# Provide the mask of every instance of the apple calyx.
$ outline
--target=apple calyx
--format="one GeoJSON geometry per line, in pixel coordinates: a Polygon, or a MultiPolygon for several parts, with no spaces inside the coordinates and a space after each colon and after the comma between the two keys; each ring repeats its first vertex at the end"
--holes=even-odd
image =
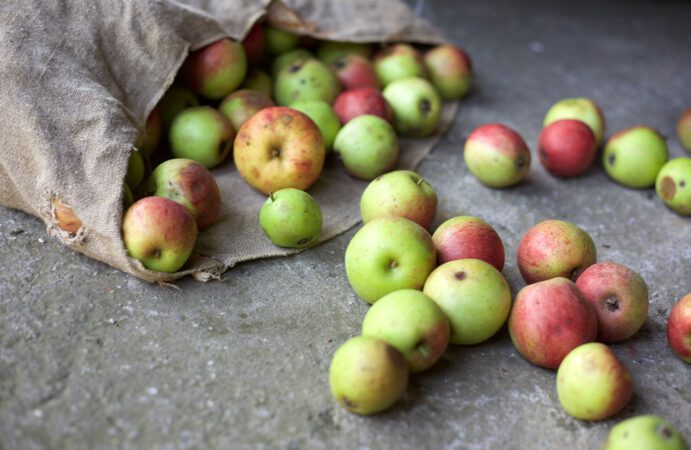
{"type": "Polygon", "coordinates": [[[420,110],[423,115],[426,115],[430,113],[432,108],[431,103],[429,99],[422,99],[419,104],[419,106],[420,110]]]}
{"type": "Polygon", "coordinates": [[[619,302],[617,297],[615,296],[610,296],[612,297],[608,297],[605,301],[605,305],[609,311],[613,312],[619,309],[619,302]]]}

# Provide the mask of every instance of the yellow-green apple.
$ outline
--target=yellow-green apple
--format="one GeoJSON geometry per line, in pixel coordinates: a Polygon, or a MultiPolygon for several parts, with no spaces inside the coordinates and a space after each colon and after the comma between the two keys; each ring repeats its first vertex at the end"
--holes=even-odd
{"type": "Polygon", "coordinates": [[[295,102],[289,106],[305,114],[313,120],[321,132],[324,139],[325,149],[327,154],[331,153],[335,139],[341,128],[341,122],[329,104],[319,100],[307,100],[295,102]]]}
{"type": "Polygon", "coordinates": [[[671,310],[667,323],[667,337],[668,343],[673,352],[684,362],[691,364],[691,292],[680,299],[671,310]]]}
{"type": "Polygon", "coordinates": [[[132,205],[126,212],[123,220],[122,231],[123,241],[129,255],[139,260],[148,269],[161,272],[175,272],[183,266],[189,257],[196,242],[197,230],[195,220],[186,208],[180,204],[167,198],[151,196],[143,198],[132,205]]]}
{"type": "Polygon", "coordinates": [[[245,51],[242,45],[229,39],[221,39],[209,45],[190,53],[180,69],[180,75],[185,84],[196,93],[210,99],[221,99],[237,88],[242,82],[245,76],[247,68],[247,60],[245,51]]]}
{"type": "Polygon", "coordinates": [[[426,79],[415,77],[396,80],[387,85],[383,92],[383,96],[389,104],[393,112],[394,126],[397,132],[404,136],[415,137],[425,137],[437,131],[441,115],[442,103],[439,95],[431,84],[426,79]]]}
{"type": "Polygon", "coordinates": [[[145,175],[145,164],[141,151],[133,151],[128,159],[128,167],[125,179],[126,184],[134,191],[137,189],[143,180],[145,175]]]}
{"type": "Polygon", "coordinates": [[[259,223],[266,236],[276,245],[289,248],[304,248],[314,243],[320,237],[322,229],[322,216],[320,207],[314,198],[303,190],[292,188],[284,188],[270,194],[260,210],[259,215],[259,223]]]}
{"type": "Polygon", "coordinates": [[[633,383],[631,373],[607,345],[597,342],[591,342],[579,346],[569,352],[559,366],[557,373],[556,387],[559,400],[561,405],[568,414],[580,420],[602,420],[612,417],[627,405],[633,395],[633,383]]]}
{"type": "Polygon", "coordinates": [[[333,108],[341,123],[345,124],[354,118],[363,115],[374,115],[380,117],[388,122],[393,124],[393,112],[387,101],[379,90],[369,87],[363,87],[345,91],[338,95],[333,104],[333,108]]]}
{"type": "Polygon", "coordinates": [[[565,356],[572,350],[578,346],[595,340],[597,333],[597,317],[592,307],[573,282],[566,278],[558,277],[525,286],[518,292],[509,317],[508,326],[512,341],[521,355],[533,364],[550,369],[557,369],[565,356]]]}
{"type": "Polygon", "coordinates": [[[563,119],[551,123],[542,129],[538,139],[538,149],[539,159],[544,168],[553,175],[559,177],[577,177],[586,171],[594,161],[597,150],[597,142],[591,128],[582,121],[571,119],[563,119]]]}
{"type": "Polygon", "coordinates": [[[230,122],[235,132],[251,117],[260,110],[268,107],[275,106],[273,100],[268,96],[256,90],[242,89],[234,92],[227,96],[220,104],[218,109],[230,122]]]}
{"type": "Polygon", "coordinates": [[[342,89],[340,84],[335,76],[328,67],[318,60],[314,59],[302,59],[282,69],[276,77],[274,87],[274,97],[278,105],[286,106],[301,100],[321,100],[331,105],[342,89]]]}
{"type": "Polygon", "coordinates": [[[504,246],[500,237],[493,227],[478,217],[470,216],[457,216],[447,220],[436,229],[432,236],[437,253],[437,261],[439,265],[453,260],[473,258],[485,261],[501,272],[504,266],[505,258],[504,246]]]}
{"type": "Polygon", "coordinates": [[[345,254],[345,267],[348,280],[355,293],[369,303],[373,303],[388,293],[401,289],[421,289],[427,277],[436,265],[436,257],[432,240],[428,232],[418,224],[402,217],[388,216],[375,219],[364,225],[353,237],[347,247],[345,254]]]}
{"type": "Polygon", "coordinates": [[[408,170],[398,170],[383,174],[371,181],[363,192],[360,202],[360,212],[364,224],[376,218],[389,215],[404,217],[417,223],[428,230],[435,217],[437,205],[437,196],[435,190],[428,181],[415,172],[408,170]]]}
{"type": "Polygon", "coordinates": [[[454,344],[469,345],[480,343],[490,338],[501,328],[508,318],[511,308],[511,293],[508,283],[500,272],[488,263],[478,259],[460,259],[441,264],[429,276],[425,282],[423,291],[439,305],[449,319],[451,327],[450,342],[454,344]]]}
{"type": "Polygon", "coordinates": [[[594,134],[598,145],[603,141],[605,126],[605,120],[601,110],[597,103],[588,98],[580,97],[575,98],[567,98],[560,100],[552,105],[548,110],[543,121],[543,126],[547,126],[553,122],[564,119],[573,119],[582,121],[590,127],[594,134]]]}
{"type": "Polygon", "coordinates": [[[424,61],[430,80],[439,93],[442,98],[446,100],[453,100],[458,99],[466,95],[469,91],[472,85],[473,78],[472,65],[470,59],[463,49],[448,44],[437,46],[427,51],[424,55],[424,61]]]}
{"type": "Polygon", "coordinates": [[[658,174],[656,180],[656,191],[661,200],[671,209],[681,215],[691,215],[691,158],[674,158],[663,165],[658,174]]]}
{"type": "Polygon", "coordinates": [[[177,158],[185,158],[194,160],[210,169],[220,164],[230,153],[235,135],[232,125],[228,119],[217,110],[207,106],[200,106],[187,109],[178,114],[171,125],[169,132],[169,139],[173,156],[177,158]]]}
{"type": "Polygon", "coordinates": [[[491,123],[479,127],[472,131],[465,143],[463,153],[464,160],[469,171],[482,183],[492,188],[503,188],[513,186],[519,183],[529,171],[531,160],[530,150],[522,137],[514,130],[502,124],[496,123],[491,123]]]}
{"type": "Polygon", "coordinates": [[[584,270],[596,262],[597,257],[595,244],[589,234],[577,225],[566,221],[556,220],[545,220],[531,227],[520,240],[517,250],[517,262],[521,275],[528,284],[557,277],[565,277],[575,281],[584,270]]]}
{"type": "Polygon", "coordinates": [[[233,155],[236,168],[243,179],[252,187],[266,194],[288,187],[305,190],[315,182],[321,173],[325,158],[324,140],[318,127],[308,116],[294,109],[286,107],[270,107],[260,111],[250,118],[238,131],[235,142],[233,155]]]}
{"type": "Polygon", "coordinates": [[[366,180],[371,180],[384,173],[388,172],[396,165],[399,154],[398,140],[395,131],[389,123],[377,116],[371,115],[363,115],[355,118],[343,126],[337,135],[334,144],[334,151],[341,159],[346,171],[352,176],[366,180]]]}
{"type": "Polygon", "coordinates": [[[264,27],[265,37],[265,50],[272,55],[278,55],[291,50],[298,46],[300,37],[288,31],[280,29],[270,25],[264,27]]]}
{"type": "Polygon", "coordinates": [[[221,195],[214,176],[204,166],[193,160],[181,158],[175,158],[164,161],[155,168],[149,180],[148,191],[151,195],[168,198],[177,202],[187,208],[194,218],[199,231],[203,230],[212,225],[218,216],[221,204],[221,195]]]}
{"type": "Polygon", "coordinates": [[[159,102],[157,107],[161,112],[163,130],[164,136],[167,137],[171,124],[178,114],[187,109],[199,105],[199,101],[196,95],[190,90],[183,86],[178,84],[173,84],[166,92],[159,102]]]}
{"type": "Polygon", "coordinates": [[[381,340],[366,336],[357,336],[348,340],[336,350],[329,367],[329,382],[332,395],[337,402],[348,411],[362,415],[368,415],[380,412],[390,407],[400,399],[404,393],[407,386],[409,374],[408,366],[404,357],[396,348],[381,340]]]}
{"type": "Polygon", "coordinates": [[[423,59],[417,49],[408,44],[400,43],[388,46],[376,53],[373,58],[373,66],[382,86],[386,86],[396,80],[413,77],[427,77],[427,73],[423,59]]]}
{"type": "Polygon", "coordinates": [[[159,145],[163,129],[162,115],[161,112],[160,107],[155,107],[151,112],[147,118],[145,126],[145,131],[143,139],[139,149],[144,155],[148,157],[152,155],[159,145]]]}
{"type": "Polygon", "coordinates": [[[681,115],[677,125],[677,132],[679,140],[683,148],[691,152],[691,108],[689,108],[681,115]]]}
{"type": "Polygon", "coordinates": [[[383,340],[398,349],[404,356],[411,372],[420,372],[432,366],[443,354],[449,342],[450,329],[449,322],[441,308],[431,299],[421,291],[410,289],[402,289],[388,294],[378,300],[369,310],[365,316],[362,325],[362,335],[383,340]]]}
{"type": "Polygon", "coordinates": [[[261,59],[264,51],[265,41],[265,33],[262,25],[256,22],[250,29],[242,41],[242,45],[245,51],[248,63],[253,65],[258,63],[261,59]]]}
{"type": "Polygon", "coordinates": [[[370,87],[379,90],[381,85],[372,65],[366,58],[356,55],[347,55],[338,58],[329,64],[330,69],[333,71],[344,89],[348,90],[363,87],[370,87]]]}
{"type": "Polygon", "coordinates": [[[367,59],[372,55],[373,49],[371,44],[365,43],[360,43],[337,41],[322,41],[317,48],[317,57],[326,64],[330,64],[336,60],[343,57],[353,55],[367,59]]]}
{"type": "Polygon", "coordinates": [[[648,290],[645,282],[639,274],[626,266],[612,262],[601,262],[590,266],[576,279],[576,285],[593,307],[596,313],[598,321],[598,340],[602,342],[614,342],[624,340],[630,337],[639,330],[647,318],[649,305],[648,290]]]}
{"type": "Polygon", "coordinates": [[[297,48],[277,56],[272,60],[271,70],[272,75],[275,79],[283,69],[292,65],[303,59],[314,59],[314,54],[303,48],[297,48]]]}
{"type": "Polygon", "coordinates": [[[682,435],[679,431],[672,423],[665,419],[654,415],[641,415],[632,417],[620,422],[611,429],[602,450],[689,450],[682,435]]]}
{"type": "Polygon", "coordinates": [[[643,125],[639,125],[619,131],[610,137],[605,146],[603,154],[603,163],[606,173],[615,181],[625,186],[633,188],[646,188],[654,186],[658,173],[668,158],[668,149],[665,139],[653,128],[643,125]]]}
{"type": "Polygon", "coordinates": [[[273,96],[273,83],[272,79],[265,71],[251,67],[248,71],[244,80],[239,89],[248,89],[257,91],[269,97],[273,96]]]}

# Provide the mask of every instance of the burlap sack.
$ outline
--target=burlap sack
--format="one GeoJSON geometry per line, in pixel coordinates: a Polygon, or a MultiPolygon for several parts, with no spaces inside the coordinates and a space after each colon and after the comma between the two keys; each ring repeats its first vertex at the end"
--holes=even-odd
{"type": "MultiPolygon", "coordinates": [[[[152,272],[128,256],[121,240],[122,192],[129,154],[135,149],[146,118],[172,82],[187,53],[225,36],[241,40],[255,21],[266,16],[272,24],[314,37],[365,42],[406,41],[433,43],[444,41],[439,32],[423,20],[414,17],[407,6],[394,0],[293,0],[281,2],[266,0],[6,0],[0,3],[0,175],[0,204],[43,218],[50,233],[81,253],[151,282],[169,281],[191,273],[200,281],[215,278],[238,262],[263,257],[285,255],[294,252],[273,246],[262,233],[256,216],[265,196],[254,191],[239,178],[230,161],[214,171],[224,200],[219,222],[199,235],[196,250],[182,271],[172,274],[152,272]],[[83,224],[73,235],[55,226],[53,198],[73,208],[83,224]]],[[[331,161],[311,191],[321,206],[325,220],[322,241],[345,231],[359,221],[358,199],[366,183],[349,178],[336,161],[331,161]]],[[[414,168],[440,135],[425,140],[403,140],[401,167],[414,168]]],[[[442,129],[451,122],[455,114],[455,105],[446,105],[442,129]]]]}

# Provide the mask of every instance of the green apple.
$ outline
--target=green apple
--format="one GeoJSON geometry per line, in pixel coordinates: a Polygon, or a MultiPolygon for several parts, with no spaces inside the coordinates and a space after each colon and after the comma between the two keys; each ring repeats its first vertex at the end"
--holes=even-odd
{"type": "Polygon", "coordinates": [[[189,257],[196,242],[197,230],[194,218],[185,207],[174,201],[163,197],[145,197],[132,205],[125,214],[122,226],[122,232],[123,242],[130,256],[139,260],[148,269],[161,272],[175,272],[183,266],[189,257]]]}
{"type": "Polygon", "coordinates": [[[620,411],[627,405],[633,394],[633,384],[630,372],[617,357],[607,345],[597,342],[590,342],[579,346],[570,351],[562,361],[558,368],[556,385],[559,401],[566,412],[577,419],[586,420],[603,420],[613,416],[620,411]]]}
{"type": "Polygon", "coordinates": [[[272,99],[268,96],[258,91],[241,89],[234,92],[227,96],[221,103],[218,109],[231,123],[236,133],[244,123],[257,112],[262,109],[274,106],[272,99]]]}
{"type": "Polygon", "coordinates": [[[396,131],[402,135],[412,137],[425,137],[437,131],[441,115],[442,101],[435,89],[428,81],[422,78],[413,77],[396,80],[387,85],[383,92],[384,97],[392,108],[394,115],[394,123],[396,131]]]}
{"type": "Polygon", "coordinates": [[[273,82],[271,76],[263,70],[253,68],[248,70],[248,72],[243,82],[240,87],[240,89],[245,89],[254,90],[260,92],[268,97],[273,96],[273,82]]]}
{"type": "Polygon", "coordinates": [[[472,85],[473,77],[472,67],[470,59],[466,53],[461,49],[452,45],[447,44],[437,46],[427,51],[424,55],[424,62],[430,77],[432,83],[439,93],[442,98],[446,100],[453,100],[458,99],[464,96],[469,92],[472,85]]]}
{"type": "Polygon", "coordinates": [[[128,167],[125,179],[126,183],[134,192],[144,179],[145,171],[145,164],[141,151],[133,151],[128,159],[128,167]]]}
{"type": "Polygon", "coordinates": [[[337,116],[331,106],[325,102],[318,100],[305,100],[295,102],[289,106],[305,114],[313,120],[318,127],[324,139],[325,149],[327,154],[331,153],[337,135],[341,128],[341,124],[337,116]]]}
{"type": "Polygon", "coordinates": [[[377,301],[369,310],[364,318],[362,326],[362,334],[385,341],[399,350],[405,358],[411,372],[420,372],[432,366],[443,354],[449,342],[450,327],[448,319],[436,303],[421,291],[410,289],[402,289],[388,294],[377,301]]]}
{"type": "Polygon", "coordinates": [[[581,97],[574,98],[566,98],[557,102],[550,107],[545,116],[543,123],[543,128],[558,120],[569,119],[580,120],[590,127],[594,134],[598,145],[602,142],[604,136],[605,120],[600,107],[592,99],[581,97]]]}
{"type": "Polygon", "coordinates": [[[342,57],[350,55],[356,55],[368,59],[372,55],[373,49],[371,44],[365,43],[360,43],[337,41],[322,41],[317,48],[317,57],[327,65],[332,63],[342,57]]]}
{"type": "Polygon", "coordinates": [[[290,66],[299,61],[305,59],[314,59],[314,55],[306,49],[300,48],[296,48],[280,55],[275,58],[272,63],[272,74],[275,79],[281,71],[285,68],[290,66]]]}
{"type": "Polygon", "coordinates": [[[278,55],[291,50],[298,46],[300,37],[297,35],[270,25],[268,25],[264,28],[265,36],[265,51],[273,55],[278,55]]]}
{"type": "Polygon", "coordinates": [[[366,180],[371,180],[382,174],[387,172],[394,168],[398,160],[399,154],[399,145],[395,130],[386,120],[374,115],[361,115],[351,120],[343,126],[337,135],[333,145],[334,151],[340,157],[347,172],[353,176],[366,180]]]}
{"type": "Polygon", "coordinates": [[[611,429],[604,446],[602,450],[689,450],[683,437],[676,427],[666,419],[652,415],[639,415],[620,422],[611,429]]]}
{"type": "Polygon", "coordinates": [[[210,99],[221,99],[236,89],[242,82],[247,72],[247,60],[244,48],[240,43],[226,39],[221,39],[213,43],[190,53],[180,69],[180,75],[185,84],[196,93],[210,99]]]}
{"type": "Polygon", "coordinates": [[[355,293],[369,303],[373,303],[388,293],[401,289],[421,289],[427,277],[436,265],[436,256],[433,242],[428,232],[418,224],[402,217],[389,216],[375,219],[364,225],[353,237],[347,247],[345,254],[345,267],[348,280],[355,293]]]}
{"type": "Polygon", "coordinates": [[[331,105],[340,92],[341,88],[339,81],[330,69],[317,59],[302,59],[282,69],[277,76],[274,86],[274,97],[278,105],[286,106],[301,100],[321,100],[331,105]]]}
{"type": "Polygon", "coordinates": [[[159,102],[157,108],[161,110],[161,115],[164,135],[166,136],[173,121],[180,112],[189,108],[194,107],[199,105],[199,101],[196,95],[190,89],[178,84],[174,84],[168,89],[159,102]]]}
{"type": "Polygon", "coordinates": [[[292,188],[284,188],[271,194],[260,209],[259,216],[260,226],[268,238],[276,245],[289,248],[303,248],[315,243],[321,234],[322,228],[322,215],[319,205],[313,197],[303,190],[292,188]]]}
{"type": "Polygon", "coordinates": [[[142,141],[138,149],[146,156],[151,156],[158,147],[160,142],[163,129],[162,116],[160,107],[155,107],[151,112],[147,118],[145,126],[145,133],[142,141]]]}
{"type": "Polygon", "coordinates": [[[661,200],[670,208],[681,215],[691,215],[691,158],[676,158],[669,161],[663,165],[658,174],[656,180],[656,191],[661,200]]]}
{"type": "Polygon", "coordinates": [[[213,108],[206,106],[200,106],[187,109],[177,115],[171,126],[169,133],[172,154],[177,158],[185,158],[194,160],[210,169],[221,163],[231,151],[235,134],[232,125],[225,116],[213,108]]]}
{"type": "Polygon", "coordinates": [[[410,45],[401,43],[388,46],[377,53],[373,58],[373,66],[382,86],[386,86],[394,81],[406,78],[415,77],[426,77],[427,73],[422,56],[415,48],[410,45]]]}
{"type": "Polygon", "coordinates": [[[360,202],[360,211],[363,222],[366,223],[375,218],[390,215],[405,217],[428,229],[435,217],[437,205],[437,198],[435,190],[428,181],[415,172],[407,170],[398,170],[381,175],[370,182],[362,194],[360,202]]]}
{"type": "Polygon", "coordinates": [[[381,340],[365,336],[358,336],[350,339],[338,348],[333,357],[329,369],[329,380],[331,392],[334,398],[339,404],[349,411],[361,415],[368,415],[383,411],[391,406],[402,397],[407,386],[409,373],[407,364],[403,356],[396,348],[381,340]]]}
{"type": "Polygon", "coordinates": [[[655,130],[647,126],[639,125],[622,130],[616,133],[608,140],[603,153],[603,165],[608,175],[617,182],[625,186],[633,188],[646,188],[654,186],[658,173],[668,158],[668,148],[664,138],[655,130]]]}
{"type": "Polygon", "coordinates": [[[442,264],[431,273],[425,282],[423,291],[439,305],[449,319],[451,326],[450,342],[454,344],[471,345],[485,341],[495,334],[507,320],[511,307],[511,293],[507,282],[501,273],[491,265],[479,259],[459,259],[442,264]]]}
{"type": "Polygon", "coordinates": [[[131,190],[127,184],[124,184],[123,195],[123,209],[126,210],[134,203],[134,197],[131,190]]]}

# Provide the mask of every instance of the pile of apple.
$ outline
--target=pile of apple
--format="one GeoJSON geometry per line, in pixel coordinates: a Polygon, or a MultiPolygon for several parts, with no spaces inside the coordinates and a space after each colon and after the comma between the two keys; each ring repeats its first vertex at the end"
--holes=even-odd
{"type": "Polygon", "coordinates": [[[210,170],[224,163],[231,153],[235,169],[251,187],[269,196],[259,212],[260,225],[269,239],[278,246],[300,248],[312,245],[321,235],[322,218],[319,206],[306,191],[320,176],[326,157],[337,154],[348,174],[368,181],[393,169],[399,158],[398,136],[423,137],[437,132],[444,100],[458,99],[467,93],[473,80],[469,58],[462,50],[447,44],[429,48],[425,51],[401,42],[377,49],[373,44],[321,41],[302,37],[260,22],[253,27],[241,43],[225,38],[190,53],[182,66],[174,85],[167,91],[146,122],[146,139],[130,157],[124,196],[128,209],[123,219],[122,235],[128,254],[153,271],[172,272],[180,270],[193,250],[198,232],[212,225],[217,217],[221,199],[210,170]],[[145,174],[154,161],[164,161],[144,182],[145,174]]]}
{"type": "MultiPolygon", "coordinates": [[[[647,285],[638,273],[616,262],[597,262],[596,245],[586,231],[572,223],[551,219],[536,224],[523,235],[517,247],[517,265],[526,284],[513,301],[509,286],[502,273],[505,257],[503,241],[491,225],[476,216],[458,216],[444,222],[431,234],[427,231],[436,213],[437,195],[428,182],[412,171],[394,171],[374,179],[362,194],[360,208],[364,225],[352,238],[345,251],[345,271],[353,292],[372,305],[362,322],[362,334],[345,342],[334,354],[329,371],[331,391],[336,401],[349,411],[364,415],[379,412],[393,405],[404,394],[409,375],[429,368],[442,356],[448,344],[473,345],[489,339],[508,321],[509,334],[519,353],[534,365],[557,370],[556,388],[561,406],[573,417],[584,420],[603,420],[622,410],[633,394],[632,374],[605,343],[625,341],[638,331],[647,318],[649,302],[647,285]]],[[[691,364],[691,293],[678,302],[667,321],[669,346],[683,360],[691,364]]],[[[671,424],[657,417],[649,419],[672,430],[667,438],[682,439],[671,424]]]]}

